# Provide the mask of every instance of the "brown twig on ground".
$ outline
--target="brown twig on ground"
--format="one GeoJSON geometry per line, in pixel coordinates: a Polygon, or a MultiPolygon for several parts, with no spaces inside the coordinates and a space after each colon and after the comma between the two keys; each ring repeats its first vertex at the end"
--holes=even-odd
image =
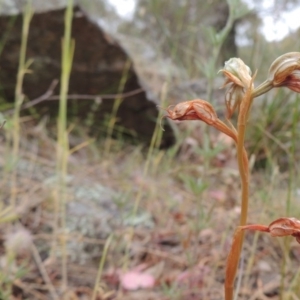
{"type": "MultiPolygon", "coordinates": [[[[37,105],[37,104],[49,99],[53,94],[54,90],[57,85],[59,81],[56,79],[54,79],[45,93],[37,98],[31,101],[26,103],[21,106],[21,110],[32,107],[32,106],[37,105]]],[[[12,114],[14,111],[14,109],[10,109],[5,112],[7,114],[12,114]]]]}
{"type": "Polygon", "coordinates": [[[46,300],[49,298],[43,294],[34,289],[31,288],[31,284],[30,286],[26,281],[26,284],[21,281],[22,280],[16,279],[13,284],[19,288],[23,291],[29,294],[30,294],[38,300],[46,300]]]}
{"type": "MultiPolygon", "coordinates": [[[[144,92],[144,88],[139,88],[132,91],[119,94],[108,94],[96,95],[76,94],[72,94],[68,95],[68,100],[92,100],[99,99],[100,101],[104,99],[127,98],[138,94],[144,92]]],[[[37,98],[30,101],[26,103],[21,106],[21,110],[23,110],[34,106],[42,102],[47,101],[54,101],[59,100],[60,95],[53,95],[54,90],[57,85],[59,81],[57,79],[53,80],[47,91],[42,95],[37,98]]],[[[15,109],[10,109],[5,112],[5,114],[12,114],[14,110],[15,109]]],[[[2,125],[0,128],[1,129],[2,125]]]]}
{"type": "MultiPolygon", "coordinates": [[[[76,94],[72,94],[68,95],[68,99],[71,100],[88,100],[101,99],[99,100],[106,99],[125,98],[130,97],[143,92],[144,90],[143,88],[139,88],[132,91],[119,94],[112,94],[94,95],[76,94]]],[[[52,96],[47,99],[48,100],[59,100],[59,96],[52,96]]]]}
{"type": "Polygon", "coordinates": [[[56,79],[54,79],[50,85],[48,89],[44,94],[37,98],[33,100],[22,105],[21,110],[32,107],[33,106],[50,98],[53,94],[54,90],[57,85],[59,81],[56,79]]]}

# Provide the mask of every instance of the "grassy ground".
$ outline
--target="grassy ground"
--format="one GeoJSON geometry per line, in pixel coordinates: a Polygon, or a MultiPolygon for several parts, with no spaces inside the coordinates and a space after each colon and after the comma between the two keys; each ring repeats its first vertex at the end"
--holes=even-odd
{"type": "MultiPolygon", "coordinates": [[[[57,143],[42,126],[28,126],[25,119],[22,134],[20,153],[16,176],[17,221],[2,223],[1,228],[1,271],[2,299],[10,299],[11,288],[16,299],[91,299],[95,285],[97,289],[97,299],[223,299],[224,267],[233,232],[239,218],[239,180],[233,145],[224,143],[213,159],[202,154],[197,142],[183,141],[190,150],[174,154],[172,150],[162,151],[154,150],[147,162],[147,150],[127,145],[119,141],[113,141],[109,155],[100,149],[106,148],[100,143],[94,143],[79,150],[68,156],[67,203],[84,203],[91,208],[84,218],[67,204],[67,231],[53,234],[57,211],[55,207],[55,161],[53,155],[57,143]],[[155,284],[146,289],[130,290],[122,280],[124,275],[136,270],[142,274],[150,274],[155,280],[155,284]],[[62,293],[62,252],[60,243],[63,238],[67,242],[67,286],[62,293]],[[103,248],[109,239],[108,250],[103,260],[104,265],[99,282],[96,282],[99,262],[104,252],[103,248]],[[112,207],[102,202],[103,197],[114,203],[112,207]],[[134,214],[134,209],[137,199],[140,205],[134,214]],[[94,193],[95,186],[104,188],[94,193]],[[75,188],[79,186],[84,190],[80,193],[75,188]],[[90,198],[94,205],[86,204],[90,198]],[[100,223],[103,218],[107,224],[100,223]],[[145,163],[148,169],[145,174],[145,163]]],[[[266,235],[247,233],[243,256],[242,273],[239,299],[277,299],[282,284],[280,275],[284,275],[284,290],[286,295],[293,295],[283,299],[296,299],[299,294],[298,265],[300,258],[299,246],[294,241],[272,238],[266,235]],[[283,271],[282,267],[284,259],[286,263],[283,271]],[[286,242],[290,246],[286,252],[286,242]]],[[[272,220],[282,215],[286,208],[288,173],[280,173],[275,166],[268,172],[253,172],[251,189],[249,222],[267,224],[272,220]]],[[[11,192],[10,174],[7,165],[5,143],[1,143],[1,168],[4,175],[1,185],[2,203],[7,203],[11,192]]],[[[299,199],[296,194],[292,203],[293,216],[299,215],[299,199]]],[[[77,145],[88,138],[76,138],[77,145]]],[[[80,206],[79,210],[87,209],[80,206]]]]}

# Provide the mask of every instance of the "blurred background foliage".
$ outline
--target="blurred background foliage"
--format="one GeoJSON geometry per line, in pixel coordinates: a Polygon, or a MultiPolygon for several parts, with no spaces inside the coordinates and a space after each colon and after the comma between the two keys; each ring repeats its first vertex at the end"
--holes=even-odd
{"type": "MultiPolygon", "coordinates": [[[[289,28],[289,18],[298,19],[290,13],[300,8],[300,1],[294,0],[277,1],[231,0],[234,8],[234,20],[224,40],[220,39],[222,29],[226,26],[230,13],[227,2],[223,0],[214,0],[203,2],[192,0],[161,1],[157,0],[130,0],[126,1],[100,0],[95,1],[77,0],[78,4],[87,15],[104,30],[108,41],[112,43],[119,43],[133,61],[133,66],[137,73],[139,80],[147,93],[147,97],[157,103],[161,103],[161,95],[164,83],[168,85],[165,97],[167,105],[194,98],[207,99],[215,104],[220,114],[224,114],[222,107],[224,99],[223,91],[218,89],[222,84],[222,77],[216,73],[222,68],[225,61],[234,56],[241,57],[254,73],[257,69],[256,84],[265,80],[269,66],[274,59],[283,53],[298,50],[300,29],[289,28]],[[271,22],[280,24],[281,28],[272,28],[271,22]],[[262,32],[268,22],[268,31],[262,32]],[[286,35],[282,37],[281,31],[286,31],[286,35]]],[[[277,159],[281,160],[280,165],[284,167],[290,148],[289,140],[293,126],[298,130],[298,125],[293,123],[293,117],[289,116],[289,112],[297,110],[297,96],[288,91],[275,90],[255,101],[254,112],[250,121],[254,125],[249,128],[249,147],[258,160],[273,156],[269,153],[276,153],[277,159]],[[277,137],[282,138],[280,146],[277,137]],[[268,156],[265,148],[268,144],[268,156]],[[273,120],[277,121],[275,126],[273,120]]],[[[53,9],[58,5],[64,5],[66,1],[49,1],[45,2],[36,0],[32,4],[37,6],[37,11],[43,10],[45,5],[53,9]]],[[[2,8],[15,6],[17,12],[26,1],[2,0],[2,8]]],[[[6,35],[1,38],[2,49],[5,43],[6,35]]],[[[77,44],[75,51],[82,46],[77,44]]],[[[5,111],[6,106],[4,102],[2,106],[5,111]]],[[[295,155],[299,152],[296,146],[295,155]]]]}
{"type": "MultiPolygon", "coordinates": [[[[223,66],[225,61],[234,56],[239,57],[251,68],[253,73],[257,70],[256,85],[265,80],[270,63],[285,52],[299,51],[300,28],[291,29],[287,22],[293,12],[300,8],[300,0],[265,1],[257,0],[162,0],[77,0],[82,13],[76,11],[75,17],[86,15],[105,32],[93,52],[99,54],[102,41],[114,48],[122,47],[130,59],[122,52],[115,64],[111,63],[111,51],[103,55],[105,64],[90,63],[87,74],[95,73],[107,80],[106,70],[115,80],[113,89],[106,83],[100,88],[96,77],[82,75],[82,64],[72,69],[71,78],[76,68],[80,70],[78,78],[90,82],[94,79],[96,86],[90,98],[94,101],[94,118],[85,118],[85,122],[69,120],[64,160],[66,177],[62,180],[55,165],[57,146],[56,128],[46,117],[40,118],[38,109],[34,110],[34,117],[27,112],[14,120],[10,116],[14,99],[1,99],[0,126],[5,118],[7,122],[0,134],[0,170],[3,174],[0,192],[4,205],[0,222],[12,222],[16,219],[34,235],[35,244],[44,257],[48,257],[54,244],[60,244],[60,225],[52,223],[67,216],[64,230],[69,229],[67,251],[74,259],[68,268],[71,285],[76,286],[77,281],[72,277],[81,263],[90,262],[80,269],[89,287],[93,286],[97,271],[95,267],[101,255],[106,238],[113,232],[112,244],[106,263],[117,270],[129,268],[144,262],[151,264],[164,263],[158,282],[157,291],[167,297],[157,299],[194,299],[192,294],[183,298],[183,293],[191,293],[191,286],[206,299],[221,299],[224,276],[223,271],[227,250],[238,216],[239,183],[234,145],[198,122],[170,123],[176,140],[163,146],[160,119],[164,111],[159,108],[195,98],[208,99],[214,104],[220,117],[224,119],[224,90],[220,90],[224,80],[218,72],[223,66]],[[133,78],[135,89],[138,81],[151,103],[151,134],[146,147],[139,139],[134,145],[124,138],[126,132],[117,121],[122,117],[117,114],[127,100],[113,95],[104,105],[96,94],[125,92],[127,78],[133,78]],[[177,284],[173,279],[181,272],[195,267],[204,257],[204,269],[196,277],[200,281],[177,284]],[[58,208],[55,182],[66,186],[68,200],[58,208]],[[95,126],[94,119],[104,121],[96,139],[90,139],[90,127],[95,126]],[[281,22],[274,40],[272,24],[267,33],[262,31],[267,20],[281,22]],[[139,252],[134,248],[134,244],[162,251],[164,257],[143,250],[139,252]],[[18,144],[18,159],[11,160],[12,143],[18,144]],[[8,205],[12,197],[22,205],[16,216],[14,206],[8,205]],[[102,117],[96,109],[109,103],[109,112],[102,117]],[[288,33],[284,37],[280,34],[282,28],[288,33]],[[171,264],[166,260],[169,256],[173,259],[171,264]]],[[[300,154],[299,131],[300,107],[299,96],[286,89],[276,89],[255,100],[247,132],[246,147],[249,151],[251,164],[254,168],[251,195],[250,220],[268,222],[280,212],[299,214],[299,166],[300,154]]],[[[294,289],[299,296],[299,278],[294,260],[299,260],[298,246],[288,247],[255,234],[254,240],[248,236],[246,260],[247,270],[242,287],[247,300],[260,283],[260,276],[267,282],[274,282],[266,277],[279,272],[286,279],[288,292],[294,289]],[[265,276],[261,270],[256,269],[256,251],[262,251],[261,256],[271,271],[265,276]],[[286,268],[280,264],[289,254],[293,259],[286,259],[286,268]]],[[[21,12],[26,0],[0,0],[0,14],[21,12]]],[[[63,0],[52,1],[32,0],[33,6],[39,11],[64,7],[67,1],[63,0]]],[[[107,272],[104,289],[118,289],[120,282],[119,275],[107,272]],[[115,275],[117,283],[108,282],[115,275]]],[[[2,283],[9,298],[12,286],[24,275],[17,272],[9,277],[9,284],[2,283]]],[[[60,74],[60,53],[55,49],[56,56],[46,61],[60,74]]],[[[8,40],[9,30],[5,31],[0,27],[0,56],[8,40]]],[[[58,25],[60,36],[51,35],[49,47],[60,43],[64,28],[58,25]]],[[[89,41],[84,44],[75,44],[75,57],[78,50],[88,62],[86,50],[89,41]]],[[[0,68],[0,78],[4,73],[4,67],[12,71],[10,60],[3,59],[0,68]]],[[[28,58],[42,41],[36,39],[34,44],[28,44],[28,58]]],[[[278,283],[268,295],[283,295],[278,283]]],[[[141,115],[141,110],[134,108],[129,120],[141,115]]],[[[19,47],[16,52],[8,51],[9,59],[14,55],[18,64],[19,47]]],[[[5,241],[10,231],[8,227],[1,227],[5,241]]],[[[36,83],[30,87],[37,90],[40,77],[35,73],[36,83]]],[[[136,124],[140,129],[147,126],[139,119],[136,124]]],[[[56,271],[60,262],[49,261],[56,271]]],[[[4,241],[0,246],[2,253],[6,253],[4,241]]],[[[14,74],[4,79],[15,82],[14,74]]],[[[55,288],[61,283],[55,276],[55,288]]],[[[16,19],[13,15],[9,24],[13,25],[16,19]]],[[[128,84],[126,93],[134,89],[128,84]]],[[[134,104],[140,103],[137,95],[134,104]]],[[[123,294],[120,299],[134,299],[128,298],[123,294]]],[[[7,276],[0,269],[0,276],[7,276]]],[[[0,81],[1,92],[5,88],[0,81]]],[[[32,75],[25,73],[25,79],[32,75]]],[[[32,274],[28,281],[34,281],[32,274]]],[[[146,299],[143,295],[136,299],[146,299]]],[[[41,67],[44,73],[48,68],[41,67]]],[[[49,81],[42,90],[49,86],[49,81]]]]}

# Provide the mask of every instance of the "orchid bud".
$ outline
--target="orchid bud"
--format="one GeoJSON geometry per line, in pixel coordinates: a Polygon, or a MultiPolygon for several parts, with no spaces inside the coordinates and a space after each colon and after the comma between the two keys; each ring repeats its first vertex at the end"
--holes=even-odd
{"type": "Polygon", "coordinates": [[[228,85],[228,89],[225,100],[227,109],[227,117],[230,118],[236,109],[239,107],[244,95],[246,89],[253,86],[252,81],[250,68],[239,58],[232,58],[225,63],[224,69],[221,70],[226,77],[226,80],[223,86],[224,87],[228,85]]]}
{"type": "Polygon", "coordinates": [[[249,67],[239,58],[231,58],[231,59],[225,62],[225,64],[224,69],[220,70],[227,78],[226,82],[225,82],[224,86],[228,84],[228,83],[232,83],[244,88],[248,88],[252,78],[251,77],[251,71],[249,67]]]}

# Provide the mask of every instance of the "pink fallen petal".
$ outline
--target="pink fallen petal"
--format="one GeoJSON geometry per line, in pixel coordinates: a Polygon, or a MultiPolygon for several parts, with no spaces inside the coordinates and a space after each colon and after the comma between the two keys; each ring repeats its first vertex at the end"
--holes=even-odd
{"type": "Polygon", "coordinates": [[[140,288],[149,288],[153,287],[155,283],[155,278],[151,275],[146,273],[142,273],[134,271],[130,271],[120,276],[121,285],[124,289],[129,290],[136,290],[140,288]]]}
{"type": "Polygon", "coordinates": [[[189,271],[185,271],[181,273],[177,276],[177,277],[176,281],[178,282],[182,282],[190,277],[191,275],[189,271]]]}
{"type": "Polygon", "coordinates": [[[220,190],[211,190],[209,193],[210,197],[211,197],[215,200],[220,201],[224,201],[226,198],[226,193],[224,191],[220,190]]]}

